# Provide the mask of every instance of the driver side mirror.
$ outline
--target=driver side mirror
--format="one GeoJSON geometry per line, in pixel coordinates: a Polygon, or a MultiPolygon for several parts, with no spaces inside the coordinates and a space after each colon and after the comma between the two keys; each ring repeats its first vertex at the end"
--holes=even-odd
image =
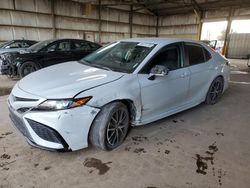
{"type": "Polygon", "coordinates": [[[150,77],[147,79],[152,80],[154,80],[156,76],[162,77],[168,74],[169,73],[169,69],[166,67],[162,65],[155,65],[150,71],[150,77]]]}

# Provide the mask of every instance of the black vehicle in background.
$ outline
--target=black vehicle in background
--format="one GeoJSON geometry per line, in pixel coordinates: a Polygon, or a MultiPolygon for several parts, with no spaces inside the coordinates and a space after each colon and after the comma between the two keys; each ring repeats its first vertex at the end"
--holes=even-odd
{"type": "Polygon", "coordinates": [[[1,69],[2,74],[5,74],[11,77],[18,76],[23,77],[39,69],[52,65],[64,62],[71,61],[79,60],[85,56],[91,53],[101,47],[100,45],[95,43],[84,40],[74,39],[59,39],[57,40],[48,40],[40,42],[23,51],[6,53],[1,55],[2,64],[1,69]]]}
{"type": "Polygon", "coordinates": [[[10,40],[12,41],[8,41],[0,44],[0,54],[7,52],[14,51],[20,49],[24,49],[29,47],[36,43],[37,43],[37,41],[31,40],[10,40]]]}

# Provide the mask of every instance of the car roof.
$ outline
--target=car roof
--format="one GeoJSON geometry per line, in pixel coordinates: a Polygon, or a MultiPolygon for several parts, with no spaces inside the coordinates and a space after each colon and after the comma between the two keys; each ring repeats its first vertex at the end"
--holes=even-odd
{"type": "Polygon", "coordinates": [[[20,42],[24,41],[31,42],[36,42],[38,41],[33,40],[19,39],[21,40],[12,40],[12,42],[20,42]]]}
{"type": "Polygon", "coordinates": [[[157,38],[152,37],[148,38],[134,38],[119,40],[121,41],[136,42],[140,42],[151,43],[159,45],[165,45],[177,42],[190,42],[194,43],[203,44],[202,42],[195,40],[190,39],[174,38],[157,38]]]}

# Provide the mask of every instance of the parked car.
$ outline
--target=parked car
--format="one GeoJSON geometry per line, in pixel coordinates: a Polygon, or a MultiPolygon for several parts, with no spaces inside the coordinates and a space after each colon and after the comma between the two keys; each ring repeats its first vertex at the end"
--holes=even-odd
{"type": "Polygon", "coordinates": [[[7,52],[15,51],[20,49],[24,49],[29,47],[36,43],[37,43],[37,41],[31,40],[13,40],[5,42],[1,44],[0,45],[0,54],[7,52]]]}
{"type": "Polygon", "coordinates": [[[29,40],[11,40],[13,41],[8,41],[1,44],[0,45],[0,73],[1,75],[1,71],[2,63],[1,54],[4,54],[10,52],[21,51],[31,46],[36,43],[37,43],[37,41],[29,40]]]}
{"type": "Polygon", "coordinates": [[[2,64],[1,68],[2,74],[10,75],[11,76],[15,76],[19,75],[19,76],[23,77],[39,69],[56,64],[64,62],[69,61],[79,60],[90,53],[100,48],[100,45],[95,43],[84,40],[72,39],[61,39],[57,40],[48,40],[40,42],[23,51],[1,54],[2,64]]]}
{"type": "Polygon", "coordinates": [[[152,122],[190,108],[204,102],[212,105],[216,103],[228,86],[230,68],[227,60],[203,43],[190,40],[174,39],[144,38],[142,39],[130,39],[118,41],[104,47],[78,61],[56,65],[38,71],[27,76],[15,85],[8,99],[8,103],[11,119],[16,128],[20,131],[31,145],[49,150],[78,150],[92,144],[105,150],[111,150],[117,147],[124,141],[130,125],[137,126],[152,122]]]}

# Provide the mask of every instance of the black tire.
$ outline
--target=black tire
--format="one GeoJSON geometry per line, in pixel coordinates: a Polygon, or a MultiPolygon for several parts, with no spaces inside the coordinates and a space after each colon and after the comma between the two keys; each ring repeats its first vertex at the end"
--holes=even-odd
{"type": "Polygon", "coordinates": [[[206,98],[205,103],[211,105],[216,104],[221,96],[223,91],[224,86],[224,82],[222,77],[216,77],[218,78],[214,79],[209,88],[206,98]]]}
{"type": "Polygon", "coordinates": [[[113,102],[103,107],[95,119],[93,123],[91,128],[89,137],[91,144],[95,146],[104,150],[111,150],[116,148],[121,145],[125,138],[127,134],[129,126],[129,113],[127,108],[123,103],[119,102],[113,102]]]}
{"type": "Polygon", "coordinates": [[[34,72],[39,69],[39,67],[36,63],[29,61],[30,62],[26,62],[21,65],[18,69],[18,72],[19,74],[22,78],[33,72],[34,72]]]}

